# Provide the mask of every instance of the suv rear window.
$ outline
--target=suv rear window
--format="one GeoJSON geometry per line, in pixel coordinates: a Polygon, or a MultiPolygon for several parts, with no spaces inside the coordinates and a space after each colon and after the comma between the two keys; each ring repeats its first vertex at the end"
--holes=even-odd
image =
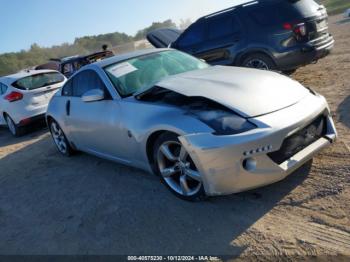
{"type": "Polygon", "coordinates": [[[28,76],[18,80],[12,84],[15,87],[19,89],[26,90],[32,90],[43,87],[63,82],[65,80],[64,76],[59,73],[53,72],[49,72],[51,73],[44,73],[28,76]]]}
{"type": "Polygon", "coordinates": [[[317,15],[318,10],[320,6],[313,0],[282,0],[284,1],[273,2],[267,3],[262,6],[255,6],[249,9],[249,13],[252,18],[259,24],[267,26],[274,25],[286,22],[293,21],[317,15]]]}

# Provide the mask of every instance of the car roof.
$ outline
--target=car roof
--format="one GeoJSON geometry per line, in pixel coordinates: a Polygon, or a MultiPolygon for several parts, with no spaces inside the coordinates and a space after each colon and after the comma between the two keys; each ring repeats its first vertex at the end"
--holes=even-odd
{"type": "Polygon", "coordinates": [[[56,59],[59,60],[61,62],[66,62],[71,60],[75,60],[84,57],[80,55],[73,55],[75,56],[64,57],[60,59],[56,59]]]}
{"type": "Polygon", "coordinates": [[[23,78],[28,76],[40,74],[45,73],[55,72],[60,73],[54,70],[23,70],[17,73],[1,77],[0,78],[0,82],[7,85],[10,85],[16,81],[23,78]]]}
{"type": "Polygon", "coordinates": [[[50,61],[52,61],[60,63],[69,63],[74,62],[80,60],[84,60],[84,59],[100,55],[109,54],[110,54],[113,52],[109,50],[103,50],[105,51],[100,51],[88,54],[89,55],[77,55],[60,58],[51,58],[50,61]]]}
{"type": "Polygon", "coordinates": [[[231,12],[238,12],[244,8],[256,7],[260,7],[265,5],[266,4],[276,3],[283,2],[289,2],[293,3],[292,0],[242,0],[244,1],[239,4],[237,4],[231,7],[206,15],[198,19],[193,23],[198,23],[203,22],[209,19],[214,18],[218,16],[224,15],[231,12]]]}
{"type": "MultiPolygon", "coordinates": [[[[222,15],[224,15],[233,11],[235,11],[239,9],[239,8],[246,7],[254,5],[259,4],[263,1],[259,0],[246,0],[241,3],[225,9],[209,14],[199,18],[195,23],[204,21],[208,19],[216,17],[222,15]]],[[[272,1],[276,1],[274,0],[269,0],[272,1]]],[[[267,0],[263,0],[265,1],[267,0]]]]}
{"type": "Polygon", "coordinates": [[[90,64],[96,66],[103,68],[109,65],[120,62],[126,60],[149,54],[162,52],[163,51],[172,50],[174,49],[164,48],[160,48],[156,49],[145,49],[132,52],[119,55],[116,55],[112,57],[90,64]]]}

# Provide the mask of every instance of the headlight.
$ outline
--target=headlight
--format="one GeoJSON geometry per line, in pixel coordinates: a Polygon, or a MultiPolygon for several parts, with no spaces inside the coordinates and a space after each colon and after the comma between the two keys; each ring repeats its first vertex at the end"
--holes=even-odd
{"type": "Polygon", "coordinates": [[[220,110],[211,110],[209,111],[198,111],[192,112],[197,118],[206,124],[214,130],[215,130],[214,135],[231,135],[246,132],[250,130],[255,129],[257,126],[245,119],[230,111],[220,110]]]}

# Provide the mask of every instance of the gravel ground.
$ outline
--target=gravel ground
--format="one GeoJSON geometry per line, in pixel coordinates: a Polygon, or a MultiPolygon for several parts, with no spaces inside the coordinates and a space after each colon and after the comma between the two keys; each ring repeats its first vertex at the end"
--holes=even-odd
{"type": "Polygon", "coordinates": [[[270,186],[231,196],[214,198],[198,203],[188,203],[175,198],[159,181],[157,177],[140,171],[83,154],[66,159],[58,154],[46,130],[40,130],[20,138],[12,138],[6,129],[0,129],[0,254],[95,254],[99,255],[122,254],[142,255],[193,254],[224,255],[228,258],[237,258],[243,260],[265,260],[275,256],[281,256],[285,259],[306,257],[328,260],[345,260],[350,253],[350,105],[350,20],[344,20],[339,16],[330,18],[331,30],[337,42],[334,52],[318,63],[299,69],[292,77],[326,96],[334,113],[334,117],[340,136],[338,142],[285,180],[270,186]]]}

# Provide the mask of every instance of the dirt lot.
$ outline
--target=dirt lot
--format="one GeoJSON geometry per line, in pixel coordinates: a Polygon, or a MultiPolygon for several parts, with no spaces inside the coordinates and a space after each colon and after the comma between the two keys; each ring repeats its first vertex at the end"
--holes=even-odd
{"type": "Polygon", "coordinates": [[[223,255],[248,259],[265,259],[282,255],[286,258],[309,256],[327,260],[327,256],[338,260],[350,254],[350,60],[350,20],[345,21],[340,16],[330,18],[331,29],[338,43],[333,53],[318,63],[298,70],[292,77],[326,96],[333,111],[340,138],[336,144],[315,158],[312,165],[307,165],[280,183],[252,191],[231,196],[215,198],[199,203],[189,203],[177,199],[153,176],[140,171],[83,154],[67,159],[58,154],[46,130],[38,131],[19,139],[13,139],[5,129],[0,129],[0,254],[165,254],[223,255]]]}

